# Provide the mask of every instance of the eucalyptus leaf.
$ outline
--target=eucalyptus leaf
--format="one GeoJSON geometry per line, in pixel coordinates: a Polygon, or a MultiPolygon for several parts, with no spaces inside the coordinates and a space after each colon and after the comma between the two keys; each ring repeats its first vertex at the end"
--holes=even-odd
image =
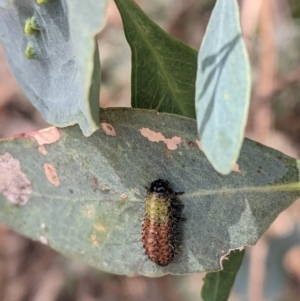
{"type": "Polygon", "coordinates": [[[66,126],[78,123],[86,136],[90,135],[99,127],[99,101],[100,71],[98,49],[95,37],[104,24],[106,12],[107,0],[100,1],[54,0],[39,5],[35,0],[16,0],[14,1],[1,1],[0,6],[0,40],[3,45],[9,65],[20,87],[32,102],[42,114],[46,121],[57,126],[66,126]],[[38,29],[31,29],[30,24],[38,29]]]}
{"type": "Polygon", "coordinates": [[[158,111],[172,113],[194,118],[195,116],[195,109],[194,102],[197,56],[197,52],[188,46],[173,38],[147,17],[134,1],[130,0],[114,0],[117,6],[122,18],[126,38],[131,48],[132,54],[131,96],[132,107],[139,108],[154,109],[158,111]]]}
{"type": "Polygon", "coordinates": [[[244,129],[246,124],[249,106],[251,82],[250,72],[250,68],[241,31],[239,17],[239,12],[236,0],[218,0],[216,3],[210,18],[198,57],[198,61],[196,87],[196,113],[197,117],[198,131],[203,147],[205,153],[208,159],[217,171],[223,174],[228,174],[236,162],[238,158],[244,135],[244,129]]]}
{"type": "Polygon", "coordinates": [[[220,271],[212,273],[207,273],[204,279],[204,282],[201,291],[201,297],[203,301],[227,301],[232,287],[234,283],[235,278],[243,260],[245,252],[245,250],[239,251],[240,250],[235,250],[230,252],[230,254],[222,261],[223,265],[223,269],[220,271]]]}
{"type": "Polygon", "coordinates": [[[0,222],[31,238],[40,240],[58,251],[103,270],[120,274],[157,276],[169,273],[180,274],[219,270],[221,257],[231,249],[255,243],[281,211],[288,207],[299,195],[299,169],[297,160],[284,155],[277,151],[247,139],[244,142],[238,164],[230,175],[224,176],[216,172],[198,146],[196,120],[169,114],[159,114],[155,111],[131,109],[112,109],[101,111],[101,130],[85,139],[77,126],[60,129],[53,128],[31,133],[25,137],[0,141],[0,173],[11,179],[7,185],[0,175],[0,222]],[[171,264],[163,268],[158,267],[147,259],[142,246],[141,231],[146,191],[145,187],[158,178],[169,180],[174,191],[184,191],[180,198],[184,206],[183,215],[186,219],[182,224],[183,239],[179,253],[171,264]],[[25,201],[25,189],[30,198],[25,201]],[[22,176],[27,178],[21,183],[22,176]]]}

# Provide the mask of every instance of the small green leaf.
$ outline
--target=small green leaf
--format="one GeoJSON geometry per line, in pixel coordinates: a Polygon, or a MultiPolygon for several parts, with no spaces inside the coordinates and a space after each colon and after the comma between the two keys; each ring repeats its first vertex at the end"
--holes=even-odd
{"type": "Polygon", "coordinates": [[[132,74],[131,79],[132,107],[154,109],[159,111],[172,113],[194,118],[195,112],[194,100],[197,57],[196,51],[179,41],[171,37],[147,17],[134,1],[130,0],[114,0],[120,12],[122,19],[126,38],[131,48],[132,54],[132,74]]]}
{"type": "Polygon", "coordinates": [[[251,80],[250,75],[250,68],[243,40],[240,26],[238,6],[235,0],[218,0],[211,15],[210,20],[201,47],[198,58],[198,65],[196,87],[196,107],[198,131],[204,151],[208,159],[216,170],[223,174],[228,174],[237,160],[243,140],[249,105],[251,80]]]}
{"type": "Polygon", "coordinates": [[[205,277],[201,292],[201,296],[203,301],[227,301],[232,287],[234,283],[236,275],[239,269],[242,262],[244,256],[245,250],[240,251],[236,249],[235,251],[231,251],[227,258],[222,261],[223,265],[223,269],[220,271],[211,273],[207,273],[205,277]]]}
{"type": "Polygon", "coordinates": [[[222,176],[214,170],[198,146],[196,120],[175,115],[146,110],[128,109],[101,110],[102,130],[87,138],[83,137],[80,129],[76,126],[60,129],[54,127],[29,134],[21,139],[0,140],[0,222],[33,239],[47,241],[50,246],[66,255],[76,258],[100,269],[119,274],[159,276],[169,273],[176,274],[194,273],[204,271],[215,271],[220,269],[220,258],[230,250],[246,245],[254,245],[274,219],[300,195],[299,164],[297,160],[245,138],[239,160],[234,172],[227,176],[222,176]],[[169,180],[174,191],[185,191],[179,198],[184,204],[183,217],[187,218],[182,224],[183,238],[179,252],[173,263],[161,269],[149,261],[143,252],[141,226],[144,210],[145,187],[158,178],[169,180]],[[111,133],[115,130],[115,136],[105,135],[105,128],[111,133]]]}

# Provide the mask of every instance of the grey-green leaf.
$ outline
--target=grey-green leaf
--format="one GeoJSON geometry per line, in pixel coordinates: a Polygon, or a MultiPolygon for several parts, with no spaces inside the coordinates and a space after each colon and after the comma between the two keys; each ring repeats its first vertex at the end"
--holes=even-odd
{"type": "Polygon", "coordinates": [[[171,37],[147,17],[134,1],[130,0],[114,0],[117,6],[122,18],[126,38],[131,48],[132,54],[132,74],[131,79],[132,107],[141,108],[154,109],[163,112],[167,112],[195,118],[195,109],[194,102],[196,73],[197,55],[196,51],[179,41],[171,37]]]}
{"type": "Polygon", "coordinates": [[[251,80],[250,75],[250,68],[240,28],[238,7],[235,0],[218,0],[211,15],[210,20],[201,47],[198,57],[198,65],[196,85],[196,113],[197,117],[198,131],[206,156],[216,170],[223,174],[228,174],[231,170],[238,158],[244,135],[244,129],[247,118],[249,104],[251,80]]]}
{"type": "Polygon", "coordinates": [[[242,262],[244,256],[245,250],[239,251],[240,250],[235,250],[230,252],[226,259],[222,261],[223,265],[223,270],[217,272],[211,273],[207,273],[204,279],[204,282],[201,291],[201,297],[203,301],[227,301],[232,287],[234,283],[236,275],[239,269],[242,262]]]}
{"type": "Polygon", "coordinates": [[[284,155],[279,152],[246,139],[243,145],[240,158],[234,172],[227,176],[221,175],[214,170],[198,146],[196,121],[188,118],[146,110],[123,109],[101,110],[102,130],[85,139],[77,126],[58,130],[54,128],[32,133],[26,138],[0,141],[0,222],[34,239],[45,241],[54,249],[103,270],[120,274],[134,275],[139,274],[154,276],[168,273],[179,274],[220,270],[220,259],[228,250],[255,243],[281,211],[288,207],[299,195],[299,172],[297,160],[284,155]],[[143,251],[141,236],[141,224],[144,212],[145,187],[158,178],[169,180],[174,191],[185,191],[180,199],[185,205],[183,212],[186,221],[182,222],[183,239],[178,254],[169,266],[161,268],[149,261],[143,251]]]}
{"type": "Polygon", "coordinates": [[[99,102],[100,70],[97,44],[94,37],[104,24],[106,12],[107,0],[97,1],[61,0],[63,1],[54,0],[40,5],[32,0],[16,0],[0,3],[0,40],[4,47],[7,59],[18,84],[48,122],[57,126],[66,126],[78,123],[86,136],[91,135],[99,126],[99,102]],[[26,21],[34,17],[38,29],[31,35],[25,35],[24,28],[26,21]]]}

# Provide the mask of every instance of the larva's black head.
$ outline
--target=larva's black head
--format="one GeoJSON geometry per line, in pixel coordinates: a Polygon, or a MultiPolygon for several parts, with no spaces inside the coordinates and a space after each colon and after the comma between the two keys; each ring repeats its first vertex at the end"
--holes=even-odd
{"type": "Polygon", "coordinates": [[[168,192],[170,188],[169,187],[169,182],[166,180],[159,179],[157,180],[152,182],[149,191],[151,192],[160,193],[164,193],[168,192]]]}

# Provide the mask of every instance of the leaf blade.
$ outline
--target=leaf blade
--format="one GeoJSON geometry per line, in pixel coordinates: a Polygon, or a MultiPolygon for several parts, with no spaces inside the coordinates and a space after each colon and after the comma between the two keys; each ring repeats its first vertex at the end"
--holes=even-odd
{"type": "Polygon", "coordinates": [[[240,251],[236,250],[231,252],[228,257],[228,261],[223,259],[223,270],[217,272],[211,273],[207,273],[204,279],[204,283],[201,290],[201,297],[203,301],[227,301],[236,276],[241,265],[244,257],[245,250],[240,251]]]}
{"type": "Polygon", "coordinates": [[[194,100],[197,56],[196,51],[181,42],[176,40],[167,34],[158,26],[148,18],[140,8],[132,0],[119,1],[121,0],[114,0],[121,14],[126,38],[131,48],[132,54],[132,78],[131,76],[132,107],[137,108],[141,108],[154,109],[161,112],[167,112],[195,118],[194,100]]]}
{"type": "Polygon", "coordinates": [[[198,66],[196,84],[196,111],[199,136],[205,153],[208,159],[217,171],[223,174],[228,174],[237,160],[242,144],[248,111],[250,98],[250,68],[243,39],[239,22],[239,14],[236,0],[218,0],[215,5],[198,56],[198,66]]]}
{"type": "MultiPolygon", "coordinates": [[[[158,276],[168,273],[177,274],[193,273],[203,271],[215,271],[220,269],[220,259],[227,250],[255,243],[273,220],[299,196],[299,161],[247,139],[244,143],[239,161],[239,170],[225,177],[215,171],[197,145],[197,129],[195,120],[170,114],[158,114],[154,111],[126,109],[101,110],[101,118],[113,126],[116,132],[116,137],[108,136],[100,131],[88,138],[83,138],[78,126],[60,129],[60,138],[49,144],[44,144],[47,154],[39,146],[34,137],[38,135],[47,138],[39,132],[33,133],[27,138],[0,141],[0,158],[6,151],[20,162],[21,170],[29,179],[33,191],[26,206],[17,206],[8,201],[4,195],[0,192],[0,221],[21,233],[37,240],[44,236],[52,248],[100,269],[118,274],[158,276]],[[159,178],[169,180],[174,191],[185,191],[180,199],[184,204],[183,216],[187,219],[182,225],[183,236],[182,247],[174,262],[162,270],[149,262],[143,252],[141,237],[141,222],[144,211],[145,186],[159,178]],[[47,178],[44,168],[45,163],[55,166],[60,185],[55,186],[47,178]],[[169,146],[170,140],[179,142],[178,137],[182,139],[175,150],[169,146]],[[145,135],[142,128],[152,131],[150,136],[145,135]],[[152,137],[160,137],[161,142],[153,142],[152,137]],[[200,170],[202,175],[196,177],[192,176],[200,170]]],[[[0,174],[7,174],[8,170],[4,165],[4,171],[0,170],[0,174]]]]}

